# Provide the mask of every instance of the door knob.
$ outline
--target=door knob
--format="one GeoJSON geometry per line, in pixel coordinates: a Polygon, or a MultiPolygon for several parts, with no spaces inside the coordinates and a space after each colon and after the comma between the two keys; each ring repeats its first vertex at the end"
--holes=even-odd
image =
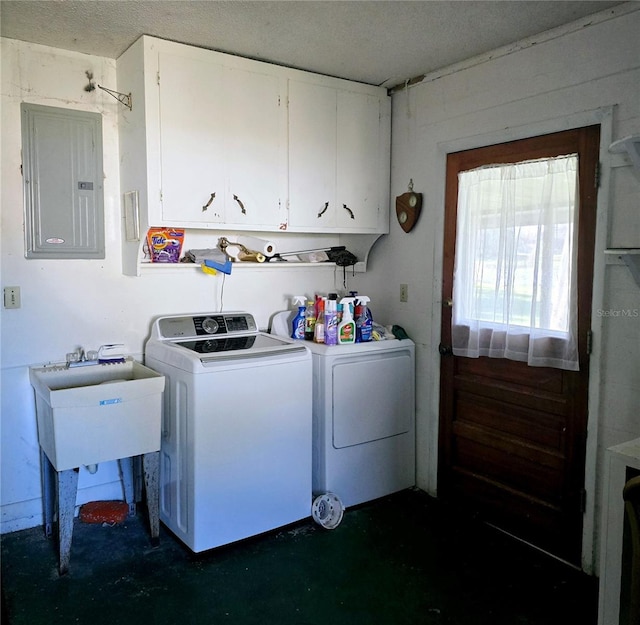
{"type": "Polygon", "coordinates": [[[441,356],[448,356],[453,355],[452,347],[447,345],[440,344],[438,349],[441,356]]]}

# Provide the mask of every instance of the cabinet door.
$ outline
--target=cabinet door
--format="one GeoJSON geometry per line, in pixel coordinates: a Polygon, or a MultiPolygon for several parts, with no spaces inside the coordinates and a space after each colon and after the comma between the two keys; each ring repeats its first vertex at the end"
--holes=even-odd
{"type": "Polygon", "coordinates": [[[335,204],[336,200],[337,102],[335,89],[319,85],[290,81],[289,86],[289,225],[298,228],[316,229],[335,228],[336,224],[335,204]]]}
{"type": "Polygon", "coordinates": [[[160,75],[160,115],[162,191],[162,208],[163,220],[167,223],[186,225],[193,223],[221,223],[224,219],[224,205],[225,187],[223,131],[224,127],[223,84],[222,66],[193,56],[181,56],[160,53],[159,63],[160,75]]]}
{"type": "Polygon", "coordinates": [[[379,227],[379,217],[382,183],[380,179],[381,160],[386,152],[381,144],[380,109],[380,98],[375,95],[292,81],[289,88],[289,224],[291,228],[343,232],[375,232],[379,227]]]}
{"type": "Polygon", "coordinates": [[[353,229],[364,230],[376,228],[378,223],[378,212],[380,208],[380,159],[382,155],[380,143],[380,101],[377,96],[340,90],[337,94],[337,168],[336,219],[338,228],[342,231],[353,229]]]}
{"type": "Polygon", "coordinates": [[[228,197],[225,206],[225,220],[227,224],[246,226],[276,226],[280,219],[280,202],[283,188],[284,142],[284,124],[280,94],[279,81],[277,77],[237,68],[224,68],[224,95],[226,103],[224,153],[227,176],[228,197]]]}

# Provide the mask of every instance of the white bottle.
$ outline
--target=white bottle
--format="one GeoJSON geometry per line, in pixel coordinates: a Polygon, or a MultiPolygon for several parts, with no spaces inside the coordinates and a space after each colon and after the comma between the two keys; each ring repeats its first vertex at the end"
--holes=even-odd
{"type": "Polygon", "coordinates": [[[345,297],[340,302],[343,306],[343,313],[342,320],[338,327],[338,344],[351,344],[355,342],[356,330],[355,323],[352,316],[351,305],[354,301],[355,298],[351,297],[345,297]]]}

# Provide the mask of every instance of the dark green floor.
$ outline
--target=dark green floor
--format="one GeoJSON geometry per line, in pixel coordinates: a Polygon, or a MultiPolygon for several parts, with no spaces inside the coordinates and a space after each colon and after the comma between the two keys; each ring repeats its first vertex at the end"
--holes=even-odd
{"type": "Polygon", "coordinates": [[[258,624],[263,625],[388,625],[423,624],[515,625],[596,624],[597,592],[596,581],[486,526],[458,518],[422,492],[407,491],[345,512],[344,520],[336,530],[324,530],[309,520],[276,532],[201,554],[193,554],[162,528],[160,548],[151,549],[144,520],[137,517],[120,526],[108,527],[75,523],[69,575],[58,577],[55,543],[44,538],[41,527],[2,536],[3,625],[125,625],[129,624],[170,625],[258,624]]]}

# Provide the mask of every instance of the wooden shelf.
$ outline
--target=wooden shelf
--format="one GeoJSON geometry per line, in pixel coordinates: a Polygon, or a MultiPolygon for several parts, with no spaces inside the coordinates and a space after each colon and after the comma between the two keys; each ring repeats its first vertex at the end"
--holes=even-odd
{"type": "MultiPolygon", "coordinates": [[[[232,264],[232,276],[235,271],[257,270],[264,271],[286,269],[302,269],[317,268],[334,270],[337,268],[342,269],[334,263],[330,262],[313,263],[288,261],[286,262],[267,262],[263,263],[249,262],[236,262],[232,264]]],[[[200,265],[195,263],[163,263],[141,262],[140,267],[142,273],[152,272],[165,270],[168,271],[201,270],[200,265]]],[[[355,272],[360,273],[366,271],[366,263],[361,261],[354,264],[355,272]]],[[[352,271],[352,266],[346,267],[347,271],[352,271]]]]}
{"type": "Polygon", "coordinates": [[[605,254],[612,255],[640,255],[640,248],[609,248],[605,250],[605,254]]]}

